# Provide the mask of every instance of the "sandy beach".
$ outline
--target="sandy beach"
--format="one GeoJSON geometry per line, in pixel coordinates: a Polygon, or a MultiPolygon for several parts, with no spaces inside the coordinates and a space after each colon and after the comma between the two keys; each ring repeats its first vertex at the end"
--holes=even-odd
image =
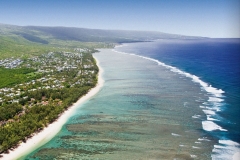
{"type": "Polygon", "coordinates": [[[75,103],[65,111],[62,114],[56,121],[51,124],[50,124],[40,132],[35,134],[35,135],[26,141],[26,143],[22,143],[16,148],[12,150],[10,150],[8,154],[2,154],[1,160],[13,160],[20,159],[34,150],[46,143],[50,140],[60,131],[62,127],[73,113],[83,102],[87,100],[93,96],[100,90],[103,85],[104,81],[102,77],[103,70],[102,69],[99,64],[99,61],[94,57],[95,59],[99,68],[98,78],[98,82],[96,86],[90,90],[87,94],[82,97],[75,103]]]}

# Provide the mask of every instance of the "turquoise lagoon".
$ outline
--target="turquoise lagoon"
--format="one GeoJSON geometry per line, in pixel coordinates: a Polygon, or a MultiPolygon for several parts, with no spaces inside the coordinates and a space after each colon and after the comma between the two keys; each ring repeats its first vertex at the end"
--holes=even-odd
{"type": "Polygon", "coordinates": [[[202,127],[202,120],[207,118],[199,106],[208,99],[207,93],[203,91],[198,83],[194,83],[191,79],[173,72],[155,62],[133,55],[118,53],[108,49],[103,49],[99,52],[94,54],[104,71],[103,76],[104,84],[100,91],[94,96],[81,105],[62,128],[60,132],[50,141],[22,159],[29,159],[27,160],[40,159],[141,159],[211,159],[211,155],[213,147],[217,140],[207,136],[202,127]]]}

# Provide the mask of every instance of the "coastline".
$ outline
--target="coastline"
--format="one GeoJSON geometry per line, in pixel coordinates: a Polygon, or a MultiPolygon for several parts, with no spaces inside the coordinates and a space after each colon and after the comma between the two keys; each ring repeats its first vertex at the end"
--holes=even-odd
{"type": "Polygon", "coordinates": [[[102,77],[103,70],[99,64],[99,62],[97,58],[93,55],[93,56],[96,61],[97,65],[99,69],[98,76],[98,81],[95,87],[90,90],[87,94],[83,96],[76,102],[61,114],[58,119],[57,119],[52,123],[50,124],[41,131],[37,133],[33,133],[35,134],[25,142],[21,142],[17,147],[12,150],[9,151],[9,153],[5,153],[1,155],[0,160],[11,160],[20,159],[24,157],[26,155],[30,153],[39,147],[43,145],[53,138],[61,129],[63,125],[64,125],[75,110],[84,102],[89,99],[97,93],[98,93],[101,88],[103,85],[104,81],[102,77]]]}

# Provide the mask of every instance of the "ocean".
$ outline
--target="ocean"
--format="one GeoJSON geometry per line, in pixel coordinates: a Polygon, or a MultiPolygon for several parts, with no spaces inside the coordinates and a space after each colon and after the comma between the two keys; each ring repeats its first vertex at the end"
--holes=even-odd
{"type": "Polygon", "coordinates": [[[151,42],[143,42],[123,44],[112,50],[103,49],[93,55],[98,59],[103,70],[104,85],[98,93],[79,107],[54,138],[22,159],[144,159],[225,159],[231,159],[234,154],[240,151],[240,122],[239,118],[240,108],[240,88],[239,84],[240,74],[240,39],[211,39],[189,40],[173,40],[159,40],[151,42]]]}
{"type": "Polygon", "coordinates": [[[239,151],[240,135],[240,117],[239,119],[240,110],[240,39],[202,39],[200,40],[162,40],[146,43],[125,44],[124,46],[119,47],[119,51],[128,53],[132,53],[157,60],[173,71],[191,78],[195,82],[200,84],[203,91],[206,91],[210,98],[200,106],[206,115],[206,122],[203,118],[203,129],[210,135],[215,138],[219,139],[219,143],[215,145],[213,152],[213,157],[219,155],[227,155],[236,152],[235,150],[239,151]],[[216,131],[218,130],[223,132],[216,131]]]}

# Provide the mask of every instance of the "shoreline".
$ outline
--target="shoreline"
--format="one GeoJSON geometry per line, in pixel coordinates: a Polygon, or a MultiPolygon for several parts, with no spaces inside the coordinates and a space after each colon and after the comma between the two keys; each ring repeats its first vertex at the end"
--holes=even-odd
{"type": "Polygon", "coordinates": [[[12,150],[9,150],[9,153],[7,153],[1,154],[0,160],[14,160],[23,158],[25,156],[41,146],[45,144],[49,141],[60,131],[62,127],[67,121],[75,110],[84,102],[89,99],[97,93],[98,93],[101,88],[102,88],[104,81],[102,77],[103,70],[99,64],[99,62],[97,58],[96,58],[93,53],[93,56],[99,69],[98,76],[98,81],[95,87],[90,90],[86,95],[82,96],[79,100],[69,107],[62,113],[60,115],[54,122],[50,124],[41,131],[33,134],[34,135],[25,142],[21,142],[17,147],[12,150]]]}

